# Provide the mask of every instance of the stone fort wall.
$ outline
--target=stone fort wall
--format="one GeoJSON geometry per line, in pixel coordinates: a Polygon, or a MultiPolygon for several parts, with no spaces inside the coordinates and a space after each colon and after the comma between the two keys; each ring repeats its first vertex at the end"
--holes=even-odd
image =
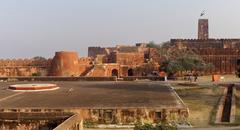
{"type": "Polygon", "coordinates": [[[240,58],[240,39],[173,39],[172,38],[171,43],[180,49],[183,48],[189,48],[193,49],[196,53],[202,57],[205,62],[213,65],[213,69],[212,67],[209,71],[203,72],[206,74],[234,74],[236,71],[237,66],[237,62],[240,58]]]}
{"type": "Polygon", "coordinates": [[[56,56],[52,59],[48,59],[44,60],[43,59],[39,60],[33,59],[0,59],[0,76],[4,77],[11,76],[79,76],[92,67],[92,65],[93,59],[89,57],[81,57],[79,58],[77,53],[75,53],[75,61],[72,62],[73,59],[69,56],[75,52],[56,52],[56,56]]]}
{"type": "Polygon", "coordinates": [[[26,76],[39,75],[44,76],[48,75],[49,68],[51,64],[51,59],[46,60],[42,60],[26,59],[11,59],[13,60],[8,59],[4,60],[5,59],[1,59],[0,62],[0,76],[26,76]]]}

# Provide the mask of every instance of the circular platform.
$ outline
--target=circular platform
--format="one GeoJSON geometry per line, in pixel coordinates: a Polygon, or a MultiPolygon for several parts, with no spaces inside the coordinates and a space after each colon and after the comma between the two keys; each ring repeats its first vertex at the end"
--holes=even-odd
{"type": "Polygon", "coordinates": [[[11,85],[7,88],[14,91],[47,91],[59,89],[59,87],[55,84],[17,84],[15,85],[11,85]]]}

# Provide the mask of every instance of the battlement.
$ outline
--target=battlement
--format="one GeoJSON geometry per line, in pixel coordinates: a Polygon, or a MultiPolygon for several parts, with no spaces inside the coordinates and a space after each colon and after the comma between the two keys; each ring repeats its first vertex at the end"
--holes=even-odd
{"type": "Polygon", "coordinates": [[[188,42],[199,42],[214,41],[240,41],[240,39],[234,38],[233,39],[229,38],[222,38],[220,39],[170,39],[171,42],[183,42],[187,41],[188,42]]]}
{"type": "Polygon", "coordinates": [[[31,59],[0,59],[0,66],[9,66],[7,67],[12,66],[50,66],[52,59],[41,60],[31,59]]]}
{"type": "Polygon", "coordinates": [[[78,60],[78,64],[85,65],[87,65],[92,64],[92,63],[94,59],[90,57],[80,57],[78,60]]]}

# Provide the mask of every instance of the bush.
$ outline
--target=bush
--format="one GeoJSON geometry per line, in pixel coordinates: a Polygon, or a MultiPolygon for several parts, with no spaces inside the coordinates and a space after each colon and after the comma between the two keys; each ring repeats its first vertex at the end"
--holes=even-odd
{"type": "Polygon", "coordinates": [[[83,126],[86,128],[94,128],[97,124],[97,123],[90,119],[86,119],[85,121],[84,119],[83,126]]]}
{"type": "Polygon", "coordinates": [[[39,72],[35,72],[37,73],[32,73],[32,76],[41,76],[41,73],[39,72]]]}
{"type": "Polygon", "coordinates": [[[177,126],[169,124],[155,124],[157,125],[149,124],[142,124],[144,125],[140,124],[136,124],[134,128],[134,130],[178,130],[177,126]]]}

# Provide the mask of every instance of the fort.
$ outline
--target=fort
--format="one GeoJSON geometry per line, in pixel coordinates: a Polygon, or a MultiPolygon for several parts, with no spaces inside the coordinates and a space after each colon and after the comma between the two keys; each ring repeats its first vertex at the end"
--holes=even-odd
{"type": "Polygon", "coordinates": [[[208,29],[208,19],[199,19],[198,30],[198,39],[171,39],[171,42],[174,47],[183,48],[189,48],[193,50],[199,55],[201,56],[206,63],[210,63],[214,66],[209,71],[203,72],[206,74],[233,74],[237,71],[238,71],[240,51],[240,39],[215,39],[209,38],[208,29]]]}
{"type": "MultiPolygon", "coordinates": [[[[51,59],[26,59],[0,60],[0,77],[15,76],[32,76],[37,74],[41,76],[85,76],[90,77],[115,76],[119,77],[132,76],[145,76],[152,72],[159,72],[159,68],[161,64],[161,58],[158,53],[156,48],[151,48],[147,46],[147,43],[138,43],[134,46],[128,46],[118,45],[115,47],[88,47],[88,57],[79,57],[77,52],[68,52],[64,51],[56,52],[54,57],[51,59]]],[[[210,70],[202,73],[207,74],[232,74],[236,72],[240,63],[239,57],[240,53],[240,39],[217,39],[209,38],[208,29],[208,19],[199,19],[198,24],[198,39],[171,39],[170,42],[171,47],[177,47],[178,49],[185,48],[193,49],[196,54],[200,55],[205,62],[214,65],[210,70]]]]}
{"type": "Polygon", "coordinates": [[[151,71],[158,71],[159,67],[159,57],[157,53],[156,49],[147,47],[145,43],[140,43],[135,46],[118,46],[110,48],[93,47],[89,47],[88,57],[79,57],[77,52],[70,52],[64,51],[56,52],[54,58],[46,60],[42,59],[27,59],[21,60],[23,59],[13,60],[0,60],[0,76],[4,77],[13,76],[32,76],[37,73],[41,76],[89,76],[93,77],[110,76],[118,76],[116,77],[125,76],[138,76],[143,74],[144,70],[140,71],[141,68],[144,68],[144,65],[151,63],[154,63],[154,67],[151,71]],[[138,68],[138,72],[134,70],[138,68]]]}
{"type": "MultiPolygon", "coordinates": [[[[138,43],[134,46],[126,46],[118,45],[115,47],[88,47],[88,57],[81,57],[75,52],[62,51],[56,52],[54,57],[50,59],[39,58],[25,59],[0,60],[0,107],[0,129],[42,129],[44,128],[58,130],[64,129],[75,130],[79,130],[83,126],[104,124],[125,125],[132,125],[138,122],[148,122],[155,123],[163,121],[172,122],[179,124],[186,124],[189,116],[189,109],[184,103],[171,86],[162,82],[156,82],[140,81],[130,82],[134,76],[138,77],[151,77],[155,71],[159,74],[161,63],[161,58],[156,48],[151,48],[145,43],[138,43]],[[45,81],[51,84],[56,84],[58,88],[51,91],[37,91],[31,92],[15,91],[18,89],[22,90],[31,88],[36,90],[37,86],[31,86],[35,84],[45,83],[45,81]],[[17,87],[11,82],[6,82],[10,79],[18,79],[14,84],[22,84],[31,83],[32,85],[23,85],[26,87],[17,87]],[[125,82],[117,82],[117,78],[123,79],[125,82]],[[90,83],[86,80],[95,81],[90,83]],[[99,82],[100,80],[105,82],[99,82]]],[[[215,39],[209,38],[208,23],[208,19],[199,19],[198,30],[198,39],[170,39],[170,48],[177,48],[179,49],[188,48],[192,50],[202,57],[205,62],[213,64],[214,68],[209,71],[204,72],[204,74],[230,74],[235,73],[238,68],[240,51],[240,39],[215,39]]]]}

